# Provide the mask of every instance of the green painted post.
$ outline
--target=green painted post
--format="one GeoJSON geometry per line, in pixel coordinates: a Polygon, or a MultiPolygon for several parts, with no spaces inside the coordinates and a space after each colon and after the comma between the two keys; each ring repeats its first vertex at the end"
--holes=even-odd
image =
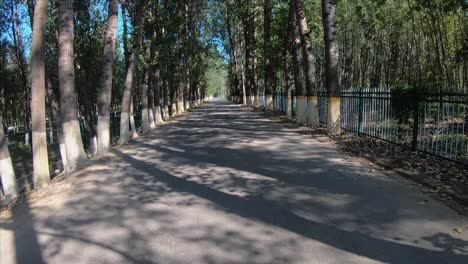
{"type": "Polygon", "coordinates": [[[363,131],[364,127],[363,116],[364,113],[363,112],[364,105],[363,104],[363,89],[364,88],[360,87],[359,92],[359,108],[358,125],[358,134],[361,135],[363,131]]]}

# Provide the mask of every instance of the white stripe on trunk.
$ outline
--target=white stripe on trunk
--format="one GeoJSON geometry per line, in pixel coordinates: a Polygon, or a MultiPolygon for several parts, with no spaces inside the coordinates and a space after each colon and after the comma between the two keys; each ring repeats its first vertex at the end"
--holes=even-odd
{"type": "Polygon", "coordinates": [[[75,165],[85,161],[86,157],[84,154],[81,138],[79,120],[72,120],[63,124],[64,138],[66,149],[66,154],[69,166],[70,165],[72,169],[75,165]]]}
{"type": "Polygon", "coordinates": [[[130,122],[132,134],[132,138],[135,139],[139,137],[136,129],[135,122],[133,114],[131,115],[130,116],[130,122]]]}
{"type": "Polygon", "coordinates": [[[308,120],[307,119],[307,124],[313,127],[319,127],[319,123],[318,106],[318,102],[317,97],[309,97],[307,101],[308,107],[308,112],[307,116],[308,120]]]}
{"type": "Polygon", "coordinates": [[[14,170],[12,165],[12,161],[10,157],[9,157],[1,160],[0,159],[0,164],[1,180],[6,200],[9,201],[17,197],[18,194],[17,189],[17,184],[15,175],[14,170]]]}
{"type": "Polygon", "coordinates": [[[272,97],[271,95],[267,95],[265,96],[266,104],[266,109],[270,111],[274,110],[273,109],[273,102],[272,97]]]}
{"type": "Polygon", "coordinates": [[[121,113],[120,132],[119,145],[123,145],[128,143],[129,135],[129,113],[125,113],[123,112],[121,113]]]}
{"type": "Polygon", "coordinates": [[[297,123],[302,125],[307,123],[307,113],[306,115],[307,107],[307,99],[303,96],[299,97],[296,97],[296,113],[297,123]]]}
{"type": "Polygon", "coordinates": [[[327,126],[327,130],[328,134],[333,135],[337,135],[341,134],[341,116],[340,105],[340,101],[336,101],[330,100],[328,102],[328,111],[327,126]]]}
{"type": "Polygon", "coordinates": [[[110,146],[110,116],[98,116],[97,130],[97,134],[98,138],[97,137],[98,145],[98,152],[101,154],[108,151],[108,150],[110,146]]]}
{"type": "Polygon", "coordinates": [[[142,109],[142,125],[143,133],[145,133],[149,131],[150,130],[150,126],[149,111],[147,108],[143,108],[145,109],[142,109]]]}
{"type": "Polygon", "coordinates": [[[156,127],[154,112],[152,108],[151,108],[147,111],[149,111],[150,129],[155,129],[156,127]]]}

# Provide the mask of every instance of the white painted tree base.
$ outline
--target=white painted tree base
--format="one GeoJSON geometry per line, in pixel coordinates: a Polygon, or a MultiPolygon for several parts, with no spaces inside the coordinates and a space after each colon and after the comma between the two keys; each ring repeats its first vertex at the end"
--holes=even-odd
{"type": "Polygon", "coordinates": [[[2,184],[4,192],[5,198],[8,201],[10,201],[18,196],[18,192],[16,179],[13,167],[11,158],[9,157],[1,160],[0,161],[0,171],[1,177],[0,177],[2,184]]]}
{"type": "Polygon", "coordinates": [[[120,133],[119,142],[118,140],[119,145],[123,145],[128,143],[129,135],[129,113],[122,112],[121,114],[120,127],[120,133]]]}
{"type": "Polygon", "coordinates": [[[29,145],[30,139],[29,131],[26,131],[25,134],[25,145],[29,145]]]}
{"type": "Polygon", "coordinates": [[[69,166],[72,168],[76,165],[88,159],[84,151],[81,137],[79,121],[78,120],[74,120],[64,123],[63,124],[64,142],[65,144],[66,154],[69,166]]]}
{"type": "Polygon", "coordinates": [[[156,125],[160,125],[164,124],[163,115],[162,117],[161,109],[158,105],[155,109],[155,119],[156,125]]]}
{"type": "Polygon", "coordinates": [[[341,134],[341,116],[340,103],[340,99],[338,98],[328,98],[328,111],[327,126],[327,130],[328,134],[333,135],[337,135],[341,134]]]}
{"type": "Polygon", "coordinates": [[[149,110],[148,108],[144,108],[143,110],[142,108],[142,127],[143,133],[147,133],[150,129],[150,125],[149,110]]]}
{"type": "Polygon", "coordinates": [[[154,112],[153,108],[149,108],[148,112],[149,116],[150,124],[150,128],[151,130],[156,128],[156,126],[154,112]]]}
{"type": "Polygon", "coordinates": [[[271,95],[266,95],[265,97],[265,101],[266,105],[265,106],[268,111],[272,111],[273,109],[273,99],[271,95]]]}
{"type": "Polygon", "coordinates": [[[97,131],[98,150],[98,154],[101,154],[107,152],[110,146],[110,116],[98,116],[97,131]]]}
{"type": "Polygon", "coordinates": [[[39,189],[45,187],[50,184],[50,177],[47,146],[47,136],[46,132],[36,132],[36,131],[32,133],[33,145],[33,181],[35,189],[39,189]]]}
{"type": "Polygon", "coordinates": [[[169,116],[176,116],[177,114],[177,107],[176,103],[173,103],[171,106],[171,113],[170,111],[171,115],[169,116]]]}
{"type": "Polygon", "coordinates": [[[177,105],[178,113],[180,116],[180,114],[184,113],[184,105],[183,100],[182,102],[178,102],[177,105]]]}
{"type": "Polygon", "coordinates": [[[95,136],[91,138],[89,144],[90,142],[89,146],[90,146],[91,155],[96,156],[97,154],[97,137],[95,136]]]}
{"type": "Polygon", "coordinates": [[[61,156],[62,164],[64,172],[65,171],[69,171],[70,169],[70,165],[69,167],[68,160],[66,154],[66,150],[65,145],[66,144],[63,143],[59,144],[59,149],[61,156]]]}
{"type": "Polygon", "coordinates": [[[166,106],[164,109],[164,120],[167,121],[170,119],[169,110],[169,106],[166,106]]]}
{"type": "Polygon", "coordinates": [[[297,96],[296,99],[296,117],[297,121],[296,122],[301,125],[303,125],[307,123],[307,100],[305,96],[297,96]]]}
{"type": "Polygon", "coordinates": [[[313,127],[315,128],[319,127],[320,124],[319,121],[318,102],[317,97],[311,96],[312,97],[308,97],[307,104],[308,104],[307,123],[308,125],[313,127]]]}
{"type": "Polygon", "coordinates": [[[253,103],[255,108],[256,106],[257,108],[261,105],[259,105],[259,97],[260,96],[256,95],[254,97],[254,103],[253,103]]]}
{"type": "Polygon", "coordinates": [[[130,123],[132,134],[132,138],[135,139],[139,138],[139,136],[136,129],[135,122],[133,114],[129,116],[130,118],[130,123]]]}

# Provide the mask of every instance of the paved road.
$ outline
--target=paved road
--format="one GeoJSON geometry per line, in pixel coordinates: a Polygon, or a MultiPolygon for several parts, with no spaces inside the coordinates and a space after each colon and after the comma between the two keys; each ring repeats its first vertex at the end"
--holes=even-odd
{"type": "Polygon", "coordinates": [[[467,222],[451,210],[399,181],[385,176],[379,170],[371,171],[369,167],[315,140],[291,131],[254,113],[225,101],[214,101],[124,148],[117,149],[36,195],[11,213],[0,218],[1,245],[1,263],[294,263],[468,263],[468,229],[461,235],[451,229],[467,227],[467,222]],[[426,198],[429,202],[421,205],[426,198]]]}

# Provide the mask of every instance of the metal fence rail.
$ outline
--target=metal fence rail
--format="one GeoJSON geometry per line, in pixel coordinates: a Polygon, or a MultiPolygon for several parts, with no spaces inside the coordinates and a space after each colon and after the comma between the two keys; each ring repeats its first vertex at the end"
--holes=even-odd
{"type": "MultiPolygon", "coordinates": [[[[288,97],[287,92],[277,92],[273,93],[273,109],[277,111],[279,111],[285,114],[287,114],[287,109],[288,97]]],[[[293,93],[290,99],[291,101],[291,108],[292,114],[294,117],[296,113],[295,109],[296,99],[293,93]]]]}
{"type": "MultiPolygon", "coordinates": [[[[366,135],[391,142],[408,146],[418,150],[453,160],[468,163],[468,94],[442,93],[400,92],[386,88],[373,89],[369,88],[354,88],[341,91],[341,127],[346,132],[361,135],[366,135]]],[[[325,125],[327,121],[327,92],[321,89],[318,93],[318,102],[320,122],[325,125]]],[[[274,109],[286,113],[287,109],[287,93],[274,93],[274,109]]],[[[295,110],[294,96],[292,96],[293,105],[291,109],[295,110]]]]}

